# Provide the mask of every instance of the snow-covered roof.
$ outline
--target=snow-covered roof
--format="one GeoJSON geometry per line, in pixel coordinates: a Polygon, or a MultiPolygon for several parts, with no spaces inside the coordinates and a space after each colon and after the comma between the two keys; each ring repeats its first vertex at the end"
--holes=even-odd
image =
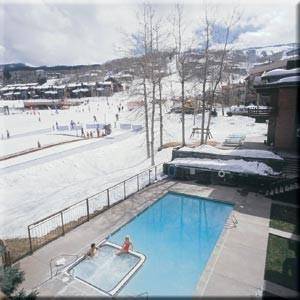
{"type": "Polygon", "coordinates": [[[84,82],[83,85],[90,86],[95,86],[96,84],[96,82],[84,82]]]}
{"type": "Polygon", "coordinates": [[[296,68],[292,69],[288,69],[290,70],[282,69],[276,69],[266,72],[263,73],[261,77],[264,78],[274,76],[284,76],[291,75],[291,76],[296,74],[300,74],[300,68],[296,68]]]}
{"type": "Polygon", "coordinates": [[[111,81],[108,81],[104,82],[98,82],[99,85],[112,85],[112,82],[111,81]]]}
{"type": "Polygon", "coordinates": [[[70,83],[66,86],[71,87],[76,87],[81,86],[81,83],[70,83]]]}
{"type": "Polygon", "coordinates": [[[72,90],[73,93],[86,92],[87,92],[90,90],[86,88],[80,88],[82,89],[78,89],[72,90]]]}
{"type": "Polygon", "coordinates": [[[4,91],[2,92],[7,91],[13,90],[16,88],[11,86],[10,86],[6,86],[2,88],[1,87],[1,91],[4,91]]]}
{"type": "Polygon", "coordinates": [[[226,160],[210,159],[188,158],[176,158],[170,163],[178,166],[182,166],[199,168],[211,170],[221,170],[223,171],[249,174],[266,176],[271,175],[279,175],[279,173],[273,171],[273,169],[265,164],[265,163],[253,161],[246,161],[241,159],[235,160],[226,160]]]}
{"type": "Polygon", "coordinates": [[[211,154],[221,155],[236,156],[251,158],[262,158],[269,159],[284,160],[279,156],[270,151],[263,150],[245,149],[231,149],[227,150],[221,149],[208,145],[201,145],[201,146],[194,148],[184,147],[180,149],[180,151],[184,151],[195,152],[211,154]]]}
{"type": "Polygon", "coordinates": [[[292,76],[288,77],[282,78],[277,81],[273,82],[277,84],[280,83],[291,83],[300,82],[300,76],[292,76]]]}
{"type": "Polygon", "coordinates": [[[52,87],[55,89],[63,89],[67,86],[65,85],[57,85],[52,87]]]}
{"type": "Polygon", "coordinates": [[[48,94],[57,94],[57,91],[46,91],[43,93],[48,94]]]}

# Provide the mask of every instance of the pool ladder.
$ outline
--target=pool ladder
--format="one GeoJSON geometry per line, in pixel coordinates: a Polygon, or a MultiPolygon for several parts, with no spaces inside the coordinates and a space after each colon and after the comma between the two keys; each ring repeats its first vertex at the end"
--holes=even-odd
{"type": "Polygon", "coordinates": [[[235,216],[234,215],[233,213],[231,216],[232,217],[228,217],[225,223],[224,227],[227,229],[236,228],[238,223],[238,222],[235,216]]]}

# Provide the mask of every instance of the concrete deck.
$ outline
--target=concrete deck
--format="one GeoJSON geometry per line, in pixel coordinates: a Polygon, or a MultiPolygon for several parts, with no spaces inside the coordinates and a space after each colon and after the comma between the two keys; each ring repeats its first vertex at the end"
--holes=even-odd
{"type": "MultiPolygon", "coordinates": [[[[195,293],[202,296],[255,296],[260,295],[264,285],[264,272],[269,230],[269,219],[271,200],[258,194],[250,193],[242,196],[236,188],[221,186],[205,186],[197,184],[163,180],[137,193],[93,219],[45,246],[19,262],[21,269],[25,271],[26,275],[21,287],[28,291],[37,288],[50,277],[49,263],[52,257],[64,254],[82,255],[86,252],[92,242],[98,243],[111,233],[129,221],[136,215],[154,202],[161,196],[169,191],[173,191],[215,199],[227,201],[235,205],[232,213],[236,218],[238,222],[237,226],[225,227],[205,269],[200,278],[195,293]]],[[[64,289],[64,295],[76,295],[75,288],[71,292],[71,287],[61,286],[52,280],[41,286],[38,290],[40,296],[61,295],[64,289]]],[[[77,285],[77,295],[94,296],[96,292],[90,289],[80,290],[77,285]]]]}

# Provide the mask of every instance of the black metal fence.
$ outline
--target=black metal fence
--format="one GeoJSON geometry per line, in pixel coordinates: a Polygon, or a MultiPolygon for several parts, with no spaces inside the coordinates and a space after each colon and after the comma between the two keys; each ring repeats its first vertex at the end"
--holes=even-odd
{"type": "Polygon", "coordinates": [[[55,213],[29,225],[28,230],[29,249],[31,253],[46,244],[81,224],[88,221],[92,218],[119,202],[124,200],[131,195],[160,179],[163,175],[163,165],[159,164],[137,174],[117,184],[102,191],[76,203],[55,213]]]}

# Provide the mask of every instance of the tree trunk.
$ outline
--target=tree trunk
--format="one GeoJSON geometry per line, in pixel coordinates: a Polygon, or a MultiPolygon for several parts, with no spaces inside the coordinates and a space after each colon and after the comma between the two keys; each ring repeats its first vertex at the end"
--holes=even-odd
{"type": "Polygon", "coordinates": [[[214,107],[215,97],[213,92],[212,96],[212,100],[209,111],[208,121],[206,129],[205,144],[207,144],[207,142],[209,134],[210,126],[212,111],[213,105],[214,107]]]}
{"type": "Polygon", "coordinates": [[[224,116],[224,98],[222,95],[221,102],[222,112],[222,116],[224,116]]]}
{"type": "Polygon", "coordinates": [[[201,131],[201,144],[204,144],[204,134],[205,118],[205,101],[206,95],[205,97],[205,92],[203,93],[202,104],[202,116],[201,131]]]}
{"type": "Polygon", "coordinates": [[[182,127],[182,146],[185,146],[185,120],[184,103],[185,92],[184,89],[184,83],[185,83],[183,79],[181,82],[182,96],[181,102],[182,106],[181,104],[182,113],[181,111],[182,127]]]}
{"type": "Polygon", "coordinates": [[[155,109],[155,84],[153,81],[152,86],[152,107],[151,124],[151,164],[152,166],[155,165],[154,156],[154,127],[155,109]]]}
{"type": "Polygon", "coordinates": [[[209,134],[210,125],[211,119],[212,110],[212,106],[211,106],[209,111],[208,122],[206,129],[205,144],[207,144],[207,142],[209,134]]]}
{"type": "Polygon", "coordinates": [[[159,82],[159,108],[160,124],[160,147],[164,146],[163,145],[163,122],[162,105],[162,90],[161,79],[159,82]]]}
{"type": "Polygon", "coordinates": [[[149,126],[148,109],[148,101],[147,96],[146,81],[144,77],[143,84],[144,100],[144,104],[145,122],[146,140],[146,148],[147,158],[150,158],[150,150],[149,133],[149,126]]]}

